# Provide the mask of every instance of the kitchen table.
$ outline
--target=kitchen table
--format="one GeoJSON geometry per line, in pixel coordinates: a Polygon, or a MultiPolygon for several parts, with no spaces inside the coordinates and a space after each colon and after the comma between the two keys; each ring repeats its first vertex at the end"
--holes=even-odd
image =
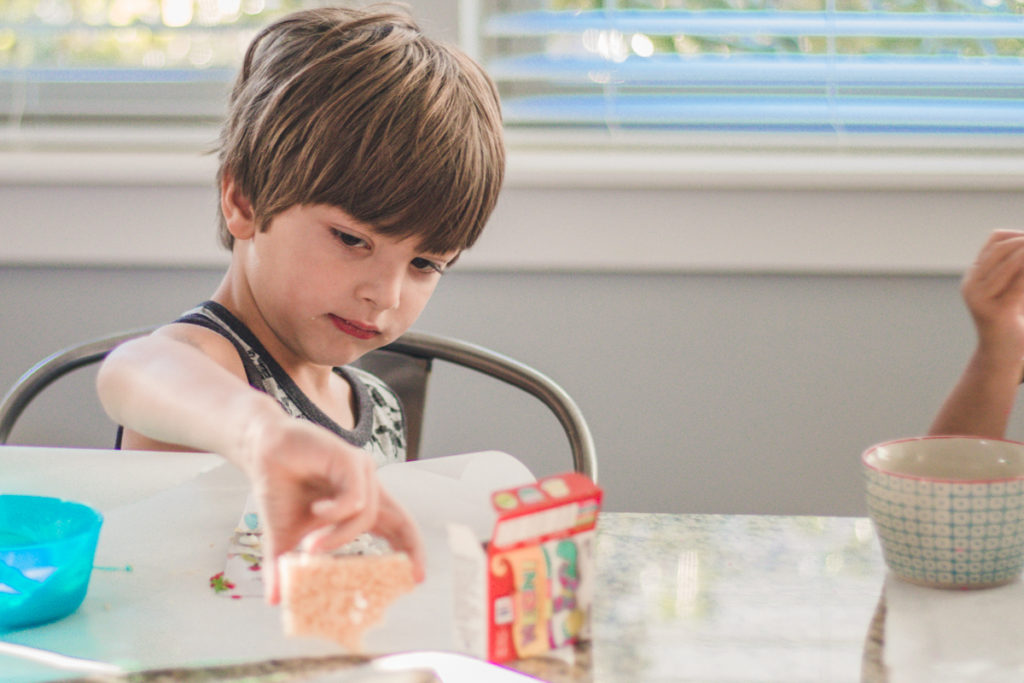
{"type": "MultiPolygon", "coordinates": [[[[332,643],[283,637],[278,610],[257,599],[231,600],[211,593],[207,580],[223,566],[225,549],[245,499],[246,483],[234,467],[209,454],[151,453],[0,446],[0,492],[70,497],[96,506],[106,515],[90,591],[78,612],[51,624],[9,632],[0,638],[5,643],[117,666],[124,674],[62,668],[0,653],[0,679],[27,683],[89,675],[91,680],[306,680],[366,663],[374,654],[412,650],[451,650],[451,575],[438,512],[407,483],[380,470],[384,484],[422,520],[428,547],[428,582],[393,605],[385,624],[367,635],[367,655],[350,655],[332,643]]],[[[573,651],[513,663],[514,669],[547,681],[837,681],[884,680],[878,612],[886,572],[870,522],[863,518],[601,512],[598,523],[595,598],[589,640],[573,651]]],[[[459,472],[479,489],[492,473],[489,465],[482,470],[459,472]]],[[[504,480],[527,476],[513,462],[499,461],[504,480]]],[[[449,515],[473,516],[455,505],[449,515]]]]}

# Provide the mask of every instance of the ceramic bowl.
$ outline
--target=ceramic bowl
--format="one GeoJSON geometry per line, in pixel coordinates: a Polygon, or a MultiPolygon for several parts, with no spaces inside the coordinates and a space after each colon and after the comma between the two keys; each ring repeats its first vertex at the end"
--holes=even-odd
{"type": "Polygon", "coordinates": [[[886,564],[898,577],[917,584],[945,588],[983,588],[1014,582],[1024,569],[1024,443],[969,437],[923,437],[881,443],[866,450],[862,457],[866,479],[867,507],[879,538],[886,564]]]}
{"type": "Polygon", "coordinates": [[[81,604],[87,592],[102,520],[100,513],[83,504],[45,497],[12,495],[0,495],[0,631],[53,621],[74,612],[81,604]]]}

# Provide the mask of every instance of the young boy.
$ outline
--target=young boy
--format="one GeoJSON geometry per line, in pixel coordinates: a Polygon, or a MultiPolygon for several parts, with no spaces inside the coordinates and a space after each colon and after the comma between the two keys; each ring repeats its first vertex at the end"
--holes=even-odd
{"type": "Polygon", "coordinates": [[[500,108],[494,84],[470,58],[421,34],[411,18],[393,9],[327,9],[298,12],[270,25],[252,41],[231,95],[220,143],[220,238],[231,253],[229,268],[211,300],[149,336],[121,345],[102,365],[96,384],[106,411],[123,427],[124,448],[200,450],[220,453],[249,476],[263,527],[265,585],[268,602],[279,601],[276,559],[311,534],[313,549],[331,549],[371,530],[410,554],[421,579],[423,554],[419,532],[405,511],[377,484],[375,466],[405,457],[400,404],[387,387],[371,375],[343,366],[399,337],[414,323],[447,267],[477,239],[496,202],[504,171],[500,108]]]}
{"type": "Polygon", "coordinates": [[[1024,372],[1024,232],[999,230],[992,233],[962,281],[962,293],[977,330],[977,346],[959,380],[941,408],[930,430],[930,434],[971,435],[1003,439],[1024,372]]]}

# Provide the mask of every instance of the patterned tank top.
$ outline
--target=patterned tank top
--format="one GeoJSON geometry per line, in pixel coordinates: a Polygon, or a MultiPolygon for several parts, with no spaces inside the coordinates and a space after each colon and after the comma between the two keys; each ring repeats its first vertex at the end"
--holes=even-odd
{"type": "Polygon", "coordinates": [[[348,366],[334,368],[335,372],[350,384],[355,398],[355,427],[351,430],[344,429],[317,407],[284,371],[250,330],[228,310],[217,302],[207,301],[186,313],[175,322],[199,325],[221,334],[235,346],[244,367],[249,384],[275,398],[287,413],[295,417],[309,420],[330,430],[348,442],[369,452],[378,466],[406,460],[406,446],[403,410],[397,395],[381,380],[369,372],[348,366]]]}

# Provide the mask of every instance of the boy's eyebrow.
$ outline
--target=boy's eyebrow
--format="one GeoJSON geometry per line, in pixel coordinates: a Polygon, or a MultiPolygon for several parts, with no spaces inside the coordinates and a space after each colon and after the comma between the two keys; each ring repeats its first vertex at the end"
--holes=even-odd
{"type": "Polygon", "coordinates": [[[446,249],[443,248],[435,249],[428,244],[430,237],[422,237],[416,247],[416,249],[422,257],[427,257],[444,262],[446,266],[455,263],[464,251],[464,249],[459,247],[446,249]],[[453,254],[450,258],[446,255],[453,254]]]}
{"type": "Polygon", "coordinates": [[[329,222],[343,226],[350,226],[356,228],[370,231],[376,234],[381,234],[381,230],[373,225],[360,220],[341,207],[337,207],[329,205],[325,205],[327,208],[327,218],[329,222]]]}

